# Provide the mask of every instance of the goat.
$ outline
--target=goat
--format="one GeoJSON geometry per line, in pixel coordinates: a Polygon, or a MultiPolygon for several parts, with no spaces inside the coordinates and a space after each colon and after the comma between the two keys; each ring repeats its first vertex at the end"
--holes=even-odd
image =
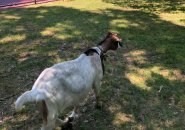
{"type": "Polygon", "coordinates": [[[38,78],[35,82],[31,90],[24,93],[16,100],[15,105],[15,110],[20,110],[25,102],[41,102],[42,104],[43,124],[41,130],[51,130],[55,128],[55,124],[59,123],[63,125],[64,121],[58,118],[58,114],[63,112],[66,109],[74,105],[74,109],[72,113],[69,117],[75,117],[76,111],[79,105],[86,97],[91,89],[93,89],[95,93],[96,101],[96,106],[100,106],[99,97],[99,89],[103,75],[104,66],[103,63],[103,54],[110,50],[116,50],[121,44],[120,42],[122,41],[117,35],[109,32],[105,38],[105,39],[100,42],[97,47],[93,47],[82,54],[77,58],[73,60],[68,61],[56,64],[51,67],[47,68],[40,74],[38,78]]]}

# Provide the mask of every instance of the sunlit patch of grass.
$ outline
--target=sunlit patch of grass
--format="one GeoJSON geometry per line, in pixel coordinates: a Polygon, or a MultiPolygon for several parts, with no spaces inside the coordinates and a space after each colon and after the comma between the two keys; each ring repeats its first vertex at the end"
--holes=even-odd
{"type": "Polygon", "coordinates": [[[36,55],[36,53],[32,51],[28,52],[27,51],[20,53],[18,57],[17,58],[18,62],[22,62],[26,60],[30,57],[36,55]]]}
{"type": "Polygon", "coordinates": [[[127,54],[125,54],[127,57],[128,55],[131,61],[129,62],[137,62],[139,64],[143,64],[147,63],[147,59],[145,55],[146,55],[146,52],[143,50],[136,50],[132,51],[127,54]]]}
{"type": "Polygon", "coordinates": [[[86,10],[90,11],[97,10],[101,9],[99,10],[104,10],[108,8],[114,8],[116,7],[112,4],[106,4],[106,6],[102,6],[104,5],[104,1],[103,3],[102,0],[96,0],[96,2],[92,1],[94,0],[89,0],[89,2],[86,2],[86,0],[82,0],[78,1],[72,1],[73,4],[72,5],[70,1],[68,2],[64,2],[63,5],[67,7],[70,7],[82,10],[86,10]]]}
{"type": "Polygon", "coordinates": [[[41,35],[46,36],[50,36],[54,37],[58,39],[64,40],[70,38],[72,38],[73,35],[78,35],[76,36],[80,35],[80,31],[78,31],[76,30],[75,32],[75,27],[71,26],[70,23],[71,22],[67,22],[64,24],[59,24],[61,23],[56,24],[56,25],[55,27],[51,27],[47,28],[43,31],[42,30],[41,35]],[[74,31],[72,31],[73,29],[74,31]]]}
{"type": "Polygon", "coordinates": [[[134,122],[134,120],[132,116],[133,115],[126,115],[128,114],[118,112],[115,116],[114,120],[111,122],[115,125],[119,125],[123,124],[127,122],[134,122]]]}
{"type": "MultiPolygon", "coordinates": [[[[117,7],[113,4],[110,4],[106,3],[106,6],[102,6],[105,4],[102,0],[96,0],[96,2],[92,1],[94,0],[89,0],[88,2],[85,0],[73,0],[75,1],[68,0],[70,1],[57,1],[52,3],[48,3],[37,5],[32,6],[34,5],[32,5],[28,7],[36,8],[41,6],[45,6],[49,7],[54,6],[58,7],[63,6],[70,8],[78,9],[84,11],[85,11],[85,10],[98,12],[98,10],[104,10],[110,8],[119,8],[117,7]]],[[[45,10],[41,11],[41,12],[45,12],[43,11],[45,10]]]]}
{"type": "Polygon", "coordinates": [[[28,115],[22,114],[17,118],[13,119],[12,122],[14,122],[18,121],[19,122],[24,121],[29,119],[28,115]]]}
{"type": "Polygon", "coordinates": [[[149,90],[151,89],[147,86],[146,81],[148,80],[150,71],[148,71],[148,74],[146,70],[140,70],[141,73],[136,72],[138,73],[133,72],[129,73],[126,74],[127,78],[129,79],[132,84],[136,85],[140,88],[145,90],[149,90]]]}
{"type": "Polygon", "coordinates": [[[13,42],[13,43],[22,41],[26,39],[26,35],[24,34],[20,35],[20,34],[16,35],[9,35],[5,37],[0,39],[0,44],[4,44],[13,42]]]}
{"type": "Polygon", "coordinates": [[[45,18],[41,15],[37,15],[36,18],[38,19],[40,19],[45,18]]]}
{"type": "Polygon", "coordinates": [[[45,36],[53,36],[55,34],[56,28],[52,27],[54,28],[48,28],[41,32],[42,35],[45,36]]]}
{"type": "Polygon", "coordinates": [[[3,14],[0,14],[0,18],[2,19],[11,20],[19,20],[21,17],[14,15],[9,15],[5,14],[7,15],[3,14]]]}
{"type": "Polygon", "coordinates": [[[58,63],[66,61],[66,59],[59,58],[61,57],[57,55],[55,55],[55,58],[51,61],[54,63],[58,63]]]}
{"type": "Polygon", "coordinates": [[[145,55],[145,51],[141,50],[134,50],[136,51],[132,51],[124,55],[126,58],[128,63],[128,67],[129,71],[126,73],[126,77],[129,79],[132,84],[136,85],[141,88],[144,89],[149,90],[150,88],[146,85],[146,81],[150,76],[150,71],[146,69],[139,68],[134,64],[138,65],[136,64],[142,64],[146,63],[146,59],[144,55],[145,55]]]}
{"type": "MultiPolygon", "coordinates": [[[[151,63],[148,60],[146,56],[147,55],[145,51],[141,50],[134,50],[136,51],[131,51],[128,53],[124,55],[127,59],[128,65],[127,65],[129,70],[126,74],[126,76],[130,81],[133,84],[142,89],[149,90],[151,90],[150,84],[149,86],[147,82],[152,78],[152,75],[153,73],[158,74],[171,81],[175,80],[179,80],[183,82],[184,81],[184,77],[179,70],[175,69],[167,69],[163,67],[159,66],[157,66],[151,67],[151,63]],[[144,63],[147,67],[148,66],[147,68],[143,67],[144,63]]],[[[161,80],[161,84],[162,86],[162,82],[161,80]]]]}
{"type": "Polygon", "coordinates": [[[179,25],[185,27],[185,22],[184,21],[185,17],[185,13],[181,12],[177,13],[161,13],[159,16],[160,18],[166,21],[168,21],[174,24],[179,25]]]}
{"type": "Polygon", "coordinates": [[[111,22],[112,26],[116,26],[121,28],[125,28],[128,27],[128,23],[130,22],[122,19],[117,19],[115,20],[114,20],[111,22]]]}
{"type": "Polygon", "coordinates": [[[14,117],[16,116],[12,117],[14,116],[6,117],[7,116],[3,117],[4,119],[3,118],[2,123],[4,125],[0,125],[0,129],[3,130],[7,130],[11,129],[11,124],[18,121],[19,122],[24,121],[28,119],[28,116],[24,114],[23,114],[19,116],[14,117]]]}
{"type": "Polygon", "coordinates": [[[21,32],[19,31],[25,31],[25,28],[22,26],[17,26],[15,27],[15,31],[21,32]]]}
{"type": "Polygon", "coordinates": [[[166,78],[170,80],[179,80],[184,81],[185,80],[184,77],[179,70],[175,69],[166,69],[162,67],[158,66],[153,67],[151,68],[151,72],[153,72],[161,75],[166,78]]]}
{"type": "MultiPolygon", "coordinates": [[[[43,9],[38,12],[41,14],[48,13],[48,10],[44,9],[43,9]]],[[[50,3],[53,4],[55,3],[50,3]]],[[[39,4],[39,6],[40,6],[40,5],[39,4]]],[[[34,7],[34,6],[33,5],[33,7],[34,7]]]]}
{"type": "Polygon", "coordinates": [[[121,110],[121,105],[112,103],[109,107],[108,106],[109,111],[113,113],[121,110]]]}
{"type": "MultiPolygon", "coordinates": [[[[133,66],[129,66],[130,72],[126,74],[127,78],[131,81],[132,84],[136,85],[141,88],[144,89],[149,90],[151,89],[149,85],[148,87],[147,81],[152,78],[152,73],[155,73],[160,75],[167,79],[172,81],[175,80],[179,80],[183,82],[184,81],[184,77],[180,72],[179,70],[171,70],[159,67],[153,67],[145,69],[141,69],[137,67],[133,66]]],[[[162,83],[161,84],[162,86],[162,83]]]]}

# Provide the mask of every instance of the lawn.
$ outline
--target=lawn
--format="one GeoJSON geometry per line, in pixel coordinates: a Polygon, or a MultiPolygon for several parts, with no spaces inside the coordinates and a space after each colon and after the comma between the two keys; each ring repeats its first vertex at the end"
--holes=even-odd
{"type": "MultiPolygon", "coordinates": [[[[109,52],[105,66],[105,75],[102,83],[101,92],[101,99],[103,106],[101,110],[94,109],[95,99],[93,93],[90,93],[88,99],[80,106],[80,116],[74,125],[74,130],[172,130],[180,130],[185,129],[185,3],[181,0],[95,0],[73,0],[71,1],[61,1],[29,6],[28,7],[0,10],[0,129],[5,130],[20,130],[37,129],[41,127],[41,117],[35,104],[29,104],[20,112],[15,112],[14,107],[14,103],[18,96],[27,90],[30,90],[34,82],[42,70],[56,63],[76,58],[85,50],[89,47],[94,46],[110,31],[117,33],[123,40],[123,48],[115,52],[109,52]]],[[[61,117],[67,116],[67,112],[61,114],[61,117]]]]}

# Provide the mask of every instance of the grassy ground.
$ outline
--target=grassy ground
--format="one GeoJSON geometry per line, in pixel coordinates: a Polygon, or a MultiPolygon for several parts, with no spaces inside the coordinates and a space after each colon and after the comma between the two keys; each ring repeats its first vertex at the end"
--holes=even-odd
{"type": "Polygon", "coordinates": [[[31,88],[35,80],[43,69],[56,63],[76,58],[79,55],[88,47],[96,45],[109,30],[118,33],[122,38],[124,42],[124,47],[116,52],[110,52],[106,65],[106,71],[101,90],[101,99],[104,105],[101,111],[94,109],[94,97],[91,93],[88,99],[82,105],[80,111],[80,117],[74,126],[74,130],[131,130],[180,130],[185,129],[185,5],[182,1],[158,0],[135,0],[131,1],[127,0],[88,0],[62,1],[16,9],[0,10],[0,110],[0,129],[5,130],[16,130],[39,129],[41,120],[34,104],[30,104],[18,113],[15,112],[13,103],[21,93],[31,88]]]}

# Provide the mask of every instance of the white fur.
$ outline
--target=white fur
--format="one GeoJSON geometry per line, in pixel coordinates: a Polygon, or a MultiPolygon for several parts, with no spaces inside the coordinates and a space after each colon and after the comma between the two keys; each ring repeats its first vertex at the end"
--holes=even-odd
{"type": "MultiPolygon", "coordinates": [[[[71,106],[78,106],[80,102],[84,100],[88,93],[92,88],[98,89],[100,87],[100,83],[103,76],[102,68],[101,63],[100,57],[99,55],[95,53],[95,54],[91,56],[87,56],[84,54],[82,54],[76,59],[69,61],[56,64],[53,66],[44,70],[40,75],[34,84],[31,91],[26,92],[18,98],[15,104],[15,109],[20,110],[23,104],[27,102],[31,102],[35,101],[37,102],[43,100],[46,102],[47,110],[48,108],[47,124],[43,124],[42,130],[49,130],[54,129],[57,118],[59,112],[62,112],[67,108],[71,106]]],[[[97,47],[93,48],[96,49],[100,54],[101,50],[97,47]]]]}

